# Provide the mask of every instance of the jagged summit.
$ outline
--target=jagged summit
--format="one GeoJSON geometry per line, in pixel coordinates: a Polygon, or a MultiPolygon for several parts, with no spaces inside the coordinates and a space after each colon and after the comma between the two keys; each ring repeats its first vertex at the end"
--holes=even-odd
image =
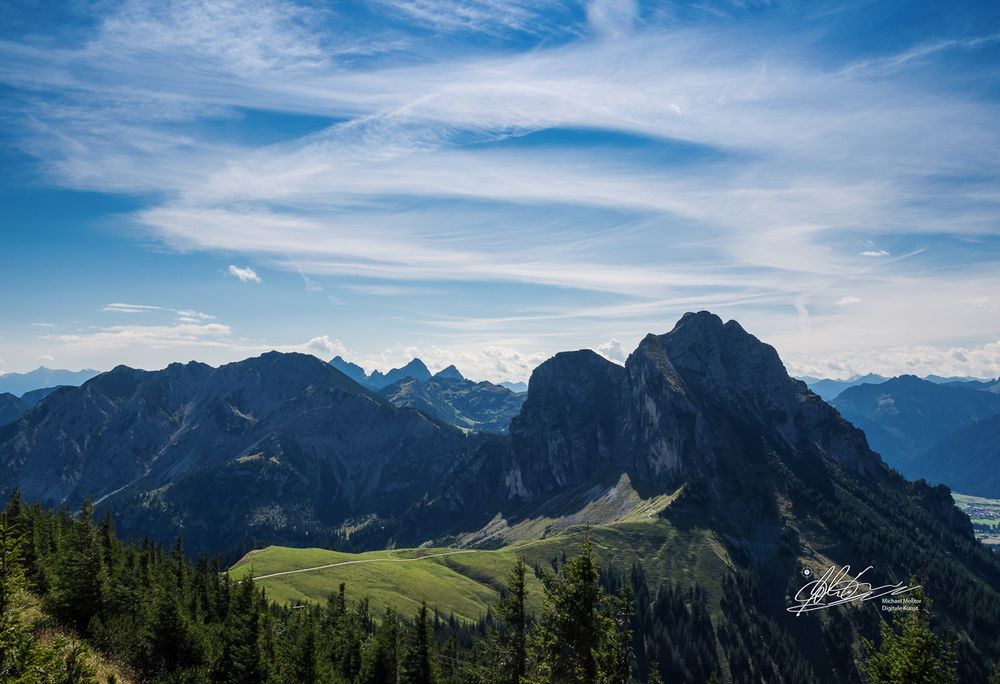
{"type": "Polygon", "coordinates": [[[339,370],[353,380],[363,385],[367,384],[368,377],[366,371],[359,365],[347,361],[338,355],[329,362],[331,366],[339,370]]]}
{"type": "Polygon", "coordinates": [[[462,374],[455,365],[452,364],[433,375],[434,378],[442,379],[461,380],[465,379],[462,374]]]}

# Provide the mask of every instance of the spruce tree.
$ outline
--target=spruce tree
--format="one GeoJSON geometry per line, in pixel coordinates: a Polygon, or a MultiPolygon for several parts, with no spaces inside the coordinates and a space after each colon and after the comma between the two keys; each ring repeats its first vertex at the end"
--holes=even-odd
{"type": "Polygon", "coordinates": [[[523,558],[519,556],[506,580],[505,592],[494,608],[496,618],[499,623],[496,630],[491,633],[489,642],[486,646],[490,659],[486,666],[488,673],[483,678],[498,684],[518,684],[527,671],[527,639],[528,619],[526,609],[527,592],[525,579],[527,568],[523,558]]]}
{"type": "Polygon", "coordinates": [[[86,501],[75,521],[71,519],[65,522],[69,530],[59,549],[51,591],[48,598],[48,608],[58,617],[65,620],[72,626],[81,631],[86,630],[91,619],[99,613],[102,604],[104,575],[100,544],[92,522],[93,509],[90,501],[86,501]]]}
{"type": "Polygon", "coordinates": [[[579,555],[565,562],[561,574],[547,578],[541,619],[531,640],[534,656],[535,672],[529,680],[533,684],[593,684],[597,681],[598,669],[595,657],[600,646],[599,611],[603,592],[599,584],[599,574],[588,533],[579,555]]]}
{"type": "Polygon", "coordinates": [[[363,651],[361,671],[359,677],[359,684],[396,684],[398,677],[399,647],[399,622],[395,611],[387,607],[381,623],[375,633],[374,637],[368,641],[363,651]]]}
{"type": "Polygon", "coordinates": [[[411,629],[407,645],[400,668],[399,677],[399,684],[433,684],[436,680],[432,660],[432,650],[430,628],[426,603],[422,603],[411,629]]]}
{"type": "Polygon", "coordinates": [[[213,668],[212,681],[221,684],[259,684],[265,680],[265,671],[261,658],[259,640],[260,634],[259,615],[254,584],[251,576],[238,581],[233,588],[231,601],[226,619],[222,636],[222,653],[213,668]]]}
{"type": "Polygon", "coordinates": [[[619,596],[607,598],[601,617],[601,640],[597,657],[599,673],[597,681],[601,684],[629,684],[633,654],[633,637],[631,625],[633,610],[632,591],[630,585],[624,585],[619,596]]]}
{"type": "MultiPolygon", "coordinates": [[[[881,645],[877,648],[868,640],[863,641],[868,654],[868,660],[861,666],[870,684],[953,684],[958,681],[954,649],[931,630],[929,624],[929,607],[925,599],[916,611],[903,611],[895,613],[894,628],[884,623],[881,629],[881,645]]],[[[923,599],[920,592],[910,595],[923,599]]]]}

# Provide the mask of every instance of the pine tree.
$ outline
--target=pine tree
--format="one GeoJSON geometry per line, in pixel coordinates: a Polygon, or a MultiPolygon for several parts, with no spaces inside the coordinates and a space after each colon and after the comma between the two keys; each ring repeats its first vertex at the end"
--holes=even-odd
{"type": "Polygon", "coordinates": [[[396,684],[398,677],[399,645],[399,624],[397,615],[391,608],[387,608],[383,619],[374,636],[366,645],[362,655],[362,664],[359,679],[360,684],[396,684]]]}
{"type": "Polygon", "coordinates": [[[432,664],[432,652],[430,628],[426,603],[422,604],[411,629],[407,645],[400,668],[399,677],[400,684],[432,684],[436,681],[432,664]]]}
{"type": "Polygon", "coordinates": [[[86,500],[76,520],[67,521],[69,531],[59,550],[53,581],[53,586],[48,598],[48,608],[58,617],[65,620],[78,630],[85,631],[93,617],[99,613],[102,604],[104,572],[99,541],[92,522],[93,509],[90,502],[86,500]]]}
{"type": "Polygon", "coordinates": [[[529,680],[533,684],[595,684],[598,672],[595,656],[600,646],[599,611],[603,592],[599,584],[599,575],[589,536],[585,538],[579,555],[565,562],[561,574],[547,578],[541,619],[531,640],[534,657],[535,672],[529,680]]]}
{"type": "Polygon", "coordinates": [[[599,672],[598,681],[602,684],[629,684],[633,654],[633,636],[631,626],[633,611],[632,589],[628,584],[622,588],[620,595],[607,600],[601,618],[602,628],[601,641],[597,657],[599,672]]]}
{"type": "Polygon", "coordinates": [[[260,634],[259,615],[254,584],[250,576],[235,583],[222,637],[222,654],[213,667],[212,681],[222,684],[258,684],[264,681],[265,670],[261,659],[259,640],[260,634]]]}
{"type": "Polygon", "coordinates": [[[157,598],[151,627],[152,665],[156,670],[168,672],[194,665],[199,659],[199,646],[179,602],[179,596],[173,591],[172,582],[168,581],[157,592],[157,598]]]}
{"type": "MultiPolygon", "coordinates": [[[[934,633],[929,626],[929,607],[925,599],[916,611],[904,611],[896,613],[895,629],[884,623],[881,630],[881,646],[877,648],[868,640],[863,641],[868,654],[868,660],[861,666],[870,684],[953,684],[958,681],[954,649],[934,633]]],[[[910,595],[922,599],[922,593],[910,595]]]]}
{"type": "Polygon", "coordinates": [[[506,580],[505,592],[494,608],[496,618],[499,623],[496,629],[491,632],[485,647],[489,655],[489,660],[485,665],[485,671],[480,678],[495,684],[518,684],[527,671],[527,639],[528,619],[526,609],[527,592],[525,579],[527,568],[523,558],[519,556],[506,580]]]}
{"type": "Polygon", "coordinates": [[[281,673],[280,680],[305,684],[311,684],[319,680],[318,653],[318,638],[315,619],[306,607],[299,607],[285,624],[284,642],[279,645],[279,650],[282,654],[279,668],[281,673]]]}
{"type": "Polygon", "coordinates": [[[13,599],[25,584],[25,580],[21,560],[21,540],[10,522],[9,513],[2,513],[0,517],[0,616],[5,615],[11,610],[13,599]]]}

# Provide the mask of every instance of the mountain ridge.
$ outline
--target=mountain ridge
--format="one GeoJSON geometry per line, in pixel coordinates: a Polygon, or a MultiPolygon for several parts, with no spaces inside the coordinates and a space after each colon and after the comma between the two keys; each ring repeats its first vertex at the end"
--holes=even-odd
{"type": "MultiPolygon", "coordinates": [[[[811,666],[838,681],[858,679],[849,645],[874,636],[878,612],[843,608],[798,622],[784,608],[806,568],[872,566],[871,580],[891,584],[918,575],[935,604],[935,618],[957,635],[963,681],[985,681],[988,663],[1000,656],[1000,562],[976,541],[969,518],[954,507],[948,487],[906,481],[869,448],[865,435],[800,381],[790,378],[776,351],[733,322],[702,311],[684,315],[668,334],[648,334],[620,367],[590,350],[558,353],[533,371],[528,393],[507,435],[467,434],[417,409],[401,408],[315,357],[272,353],[215,369],[201,364],[176,364],[152,373],[119,367],[77,388],[62,388],[42,400],[16,423],[0,428],[0,495],[20,486],[26,498],[72,505],[93,495],[126,536],[148,536],[166,543],[183,531],[189,552],[236,552],[273,543],[352,550],[438,545],[503,545],[527,534],[543,539],[573,523],[655,525],[664,553],[695,554],[705,576],[737,575],[758,595],[753,609],[770,629],[801,646],[811,666]]],[[[732,611],[733,590],[719,589],[718,610],[732,611]]],[[[770,659],[766,640],[751,649],[770,659]]]]}
{"type": "Polygon", "coordinates": [[[62,385],[72,385],[77,386],[101,373],[92,369],[83,369],[79,371],[71,371],[59,369],[50,369],[42,366],[34,370],[24,373],[10,373],[0,374],[0,393],[9,393],[19,396],[35,390],[62,385]]]}

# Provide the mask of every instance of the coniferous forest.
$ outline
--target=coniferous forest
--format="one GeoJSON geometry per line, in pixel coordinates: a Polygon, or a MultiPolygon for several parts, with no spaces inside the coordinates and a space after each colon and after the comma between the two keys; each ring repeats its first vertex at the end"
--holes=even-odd
{"type": "MultiPolygon", "coordinates": [[[[781,632],[755,612],[752,578],[738,573],[728,580],[733,598],[722,606],[725,613],[718,630],[712,625],[704,592],[697,587],[684,590],[671,584],[650,588],[639,564],[626,574],[599,568],[588,538],[573,558],[553,559],[551,568],[529,567],[519,558],[511,568],[499,602],[476,623],[462,622],[424,605],[413,615],[373,614],[364,596],[352,596],[343,584],[321,605],[277,605],[249,578],[234,582],[215,559],[187,560],[181,539],[168,549],[146,541],[135,545],[118,539],[108,517],[95,523],[89,503],[77,515],[25,504],[15,492],[0,519],[0,681],[14,683],[165,682],[385,684],[628,684],[632,682],[722,682],[720,660],[726,658],[734,681],[821,682],[781,632]],[[541,614],[528,614],[526,574],[534,572],[542,581],[544,593],[541,614]]],[[[867,659],[860,667],[868,682],[957,682],[954,646],[936,636],[922,616],[904,616],[897,630],[885,625],[874,641],[866,641],[867,659]]]]}

